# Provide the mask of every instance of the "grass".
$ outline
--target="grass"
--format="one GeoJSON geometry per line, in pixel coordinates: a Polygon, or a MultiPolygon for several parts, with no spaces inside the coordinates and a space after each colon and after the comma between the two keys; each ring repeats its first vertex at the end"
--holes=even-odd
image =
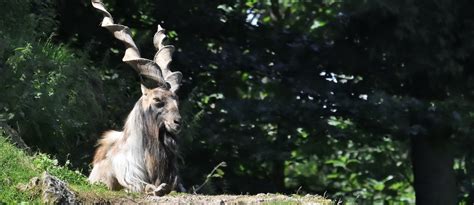
{"type": "Polygon", "coordinates": [[[68,162],[63,166],[59,165],[57,160],[45,154],[39,153],[31,156],[11,144],[7,139],[7,137],[2,129],[0,129],[0,204],[5,203],[9,204],[27,202],[40,203],[40,193],[33,191],[20,191],[17,187],[22,184],[27,184],[32,177],[40,177],[44,170],[68,183],[70,188],[75,191],[80,201],[103,202],[108,202],[120,199],[120,201],[129,200],[140,197],[140,194],[132,193],[127,193],[123,191],[110,191],[104,186],[96,185],[92,185],[87,182],[87,178],[78,171],[74,171],[68,168],[68,162]]]}
{"type": "Polygon", "coordinates": [[[31,161],[29,156],[6,141],[3,131],[4,130],[0,130],[0,202],[5,202],[9,204],[14,203],[18,203],[24,201],[38,201],[38,197],[31,193],[27,193],[19,191],[16,186],[21,183],[27,183],[32,177],[40,175],[41,171],[37,169],[31,161]]]}

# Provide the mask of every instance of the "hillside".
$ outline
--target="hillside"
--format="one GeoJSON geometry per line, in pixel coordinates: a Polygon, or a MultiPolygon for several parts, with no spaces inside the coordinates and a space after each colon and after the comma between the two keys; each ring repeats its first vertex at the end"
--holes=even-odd
{"type": "Polygon", "coordinates": [[[36,203],[53,202],[58,202],[59,199],[50,196],[46,197],[44,192],[44,186],[40,185],[40,181],[47,173],[67,183],[67,188],[71,190],[73,197],[76,202],[97,203],[133,203],[186,204],[280,204],[332,204],[332,202],[319,196],[305,195],[307,196],[288,196],[276,194],[240,195],[219,195],[211,196],[181,193],[172,192],[170,195],[163,197],[151,197],[140,194],[132,193],[127,193],[123,191],[110,191],[101,186],[93,185],[88,184],[84,175],[77,171],[74,171],[68,168],[68,163],[63,166],[58,164],[58,161],[45,154],[39,153],[31,155],[11,144],[10,139],[5,133],[3,129],[0,130],[0,203],[10,203],[32,202],[36,203]]]}

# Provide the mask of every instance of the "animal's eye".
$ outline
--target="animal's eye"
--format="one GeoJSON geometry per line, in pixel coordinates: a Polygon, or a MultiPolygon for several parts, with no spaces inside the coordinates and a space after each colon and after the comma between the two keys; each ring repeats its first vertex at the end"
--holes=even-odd
{"type": "Polygon", "coordinates": [[[156,105],[159,109],[160,108],[164,107],[165,103],[163,102],[157,102],[156,105]]]}
{"type": "Polygon", "coordinates": [[[159,108],[164,107],[165,103],[158,98],[153,98],[153,99],[155,102],[155,106],[159,108]]]}

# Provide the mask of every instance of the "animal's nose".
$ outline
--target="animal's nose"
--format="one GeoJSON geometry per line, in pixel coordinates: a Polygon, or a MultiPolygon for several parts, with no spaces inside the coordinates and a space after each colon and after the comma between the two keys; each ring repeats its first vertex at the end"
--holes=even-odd
{"type": "Polygon", "coordinates": [[[180,119],[176,119],[178,120],[174,120],[175,125],[175,129],[178,130],[182,129],[181,128],[181,123],[180,119]]]}
{"type": "Polygon", "coordinates": [[[173,121],[175,124],[180,125],[181,123],[181,116],[179,115],[175,115],[173,121]]]}

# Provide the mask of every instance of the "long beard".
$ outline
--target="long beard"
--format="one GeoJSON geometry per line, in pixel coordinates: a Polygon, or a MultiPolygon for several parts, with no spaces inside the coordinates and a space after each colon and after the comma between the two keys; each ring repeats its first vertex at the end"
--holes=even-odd
{"type": "Polygon", "coordinates": [[[170,132],[166,130],[165,126],[161,126],[160,129],[158,153],[158,177],[155,182],[155,185],[158,185],[162,183],[167,183],[170,185],[172,185],[176,179],[177,173],[177,158],[178,152],[177,154],[178,149],[176,140],[175,135],[170,132]]]}
{"type": "Polygon", "coordinates": [[[176,136],[173,132],[169,132],[164,124],[159,117],[152,115],[155,113],[148,113],[144,112],[142,116],[144,120],[143,129],[143,134],[145,149],[146,168],[148,173],[150,182],[157,186],[163,183],[174,186],[177,178],[177,165],[178,149],[176,140],[176,136]]]}

